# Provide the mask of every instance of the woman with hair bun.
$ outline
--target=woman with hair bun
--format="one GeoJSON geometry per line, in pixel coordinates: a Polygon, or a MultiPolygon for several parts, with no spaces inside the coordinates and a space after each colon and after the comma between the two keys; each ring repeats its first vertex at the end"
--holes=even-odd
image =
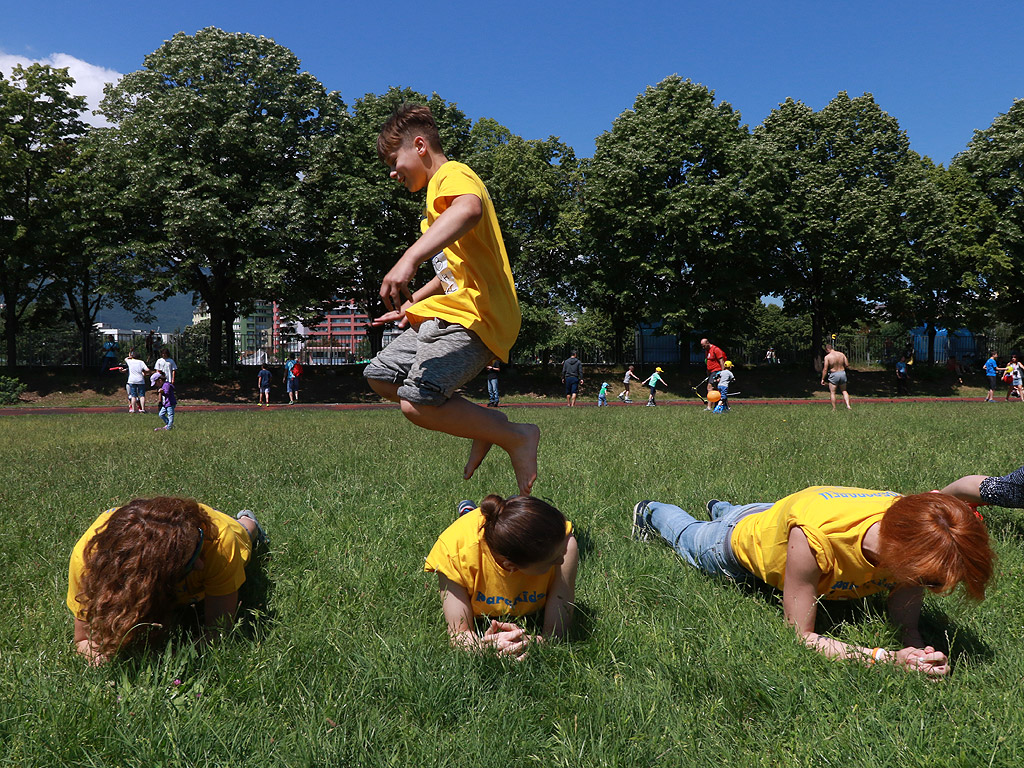
{"type": "Polygon", "coordinates": [[[460,517],[443,532],[426,558],[424,570],[438,575],[443,611],[453,646],[471,649],[493,649],[499,654],[519,660],[525,658],[531,643],[563,637],[572,619],[578,552],[571,524],[556,508],[539,498],[517,495],[506,500],[492,493],[478,505],[464,500],[459,506],[460,517]],[[533,635],[513,620],[543,611],[542,633],[533,635]]]}
{"type": "Polygon", "coordinates": [[[235,519],[191,499],[158,497],[132,500],[127,505],[101,513],[77,543],[70,559],[67,604],[74,616],[74,640],[78,651],[93,665],[102,664],[123,649],[135,645],[153,632],[165,630],[175,622],[178,606],[203,601],[206,628],[230,629],[238,604],[238,590],[245,580],[245,570],[256,544],[267,540],[252,511],[242,510],[235,519]]]}
{"type": "Polygon", "coordinates": [[[650,532],[656,532],[693,567],[737,581],[763,582],[782,591],[783,614],[805,644],[830,657],[859,659],[867,663],[888,662],[934,676],[949,674],[947,655],[924,643],[918,625],[924,589],[946,595],[962,583],[969,598],[981,601],[993,571],[993,556],[986,527],[974,509],[961,499],[939,492],[902,496],[896,492],[832,486],[815,486],[796,492],[774,503],[738,505],[716,500],[707,503],[710,521],[698,521],[675,505],[643,500],[632,509],[633,535],[645,540],[650,532]],[[903,648],[897,651],[855,646],[814,632],[818,600],[853,599],[888,590],[888,614],[902,629],[903,648]]]}

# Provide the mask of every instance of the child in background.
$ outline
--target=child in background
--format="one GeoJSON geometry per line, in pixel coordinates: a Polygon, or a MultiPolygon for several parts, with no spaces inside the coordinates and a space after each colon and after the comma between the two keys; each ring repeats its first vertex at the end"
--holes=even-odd
{"type": "Polygon", "coordinates": [[[154,431],[171,430],[173,425],[174,416],[174,412],[177,402],[175,388],[173,384],[165,380],[163,373],[157,371],[151,378],[151,384],[158,389],[159,403],[159,409],[158,414],[165,426],[155,428],[154,431]]]}
{"type": "Polygon", "coordinates": [[[428,106],[404,104],[385,122],[377,141],[378,156],[389,167],[390,177],[414,193],[426,189],[425,217],[421,220],[421,237],[407,249],[381,283],[380,296],[388,312],[372,321],[377,325],[394,322],[400,327],[412,326],[387,346],[367,365],[364,374],[374,391],[385,399],[400,403],[403,415],[418,426],[473,440],[463,477],[469,480],[494,443],[509,453],[520,494],[529,494],[536,479],[540,430],[536,425],[513,423],[496,408],[487,409],[454,393],[474,377],[495,357],[506,363],[520,329],[521,316],[511,270],[492,201],[481,179],[466,165],[448,160],[443,152],[437,127],[428,106]],[[430,260],[436,276],[413,294],[409,286],[421,265],[430,260]]]}
{"type": "Polygon", "coordinates": [[[632,380],[640,381],[639,377],[635,375],[635,365],[629,365],[624,375],[623,382],[623,391],[619,393],[618,398],[625,403],[632,403],[631,397],[630,386],[632,380]]]}
{"type": "Polygon", "coordinates": [[[499,654],[522,660],[527,654],[531,643],[563,637],[572,619],[578,552],[571,524],[555,507],[535,497],[517,496],[505,500],[492,493],[478,506],[466,500],[459,505],[460,517],[442,533],[426,558],[424,570],[438,575],[443,611],[453,647],[469,649],[493,649],[499,654]],[[533,635],[512,620],[543,611],[542,633],[533,635]]]}
{"type": "Polygon", "coordinates": [[[271,381],[271,373],[266,364],[267,363],[263,363],[258,374],[258,405],[261,407],[269,407],[269,396],[271,381]]]}
{"type": "Polygon", "coordinates": [[[656,390],[657,384],[664,381],[660,374],[664,371],[661,367],[656,367],[655,372],[641,383],[641,386],[645,385],[649,385],[649,399],[645,406],[656,406],[656,390]]]}
{"type": "Polygon", "coordinates": [[[717,372],[712,376],[717,378],[717,389],[721,396],[719,403],[714,408],[714,413],[722,413],[730,410],[728,403],[728,391],[731,383],[736,379],[732,372],[733,362],[726,360],[722,371],[717,372]]]}
{"type": "Polygon", "coordinates": [[[603,382],[598,395],[598,407],[607,406],[607,391],[609,386],[607,382],[603,382]]]}

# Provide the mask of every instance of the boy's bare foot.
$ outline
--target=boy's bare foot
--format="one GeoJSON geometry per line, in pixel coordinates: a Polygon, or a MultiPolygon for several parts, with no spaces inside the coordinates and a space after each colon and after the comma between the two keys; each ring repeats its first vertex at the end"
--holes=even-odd
{"type": "Polygon", "coordinates": [[[473,439],[469,457],[464,469],[464,479],[467,480],[471,478],[489,451],[493,444],[483,440],[473,439]]]}
{"type": "Polygon", "coordinates": [[[539,427],[532,424],[515,424],[515,430],[519,436],[518,441],[506,448],[512,462],[515,473],[520,495],[530,495],[533,485],[537,478],[537,457],[540,435],[539,427]]]}

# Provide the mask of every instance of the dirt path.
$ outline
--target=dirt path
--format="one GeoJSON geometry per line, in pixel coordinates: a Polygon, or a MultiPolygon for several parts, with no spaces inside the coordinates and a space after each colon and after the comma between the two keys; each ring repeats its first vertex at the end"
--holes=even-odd
{"type": "MultiPolygon", "coordinates": [[[[89,406],[45,407],[21,406],[17,407],[0,407],[0,416],[27,415],[63,415],[87,413],[113,414],[127,412],[123,406],[89,406]]],[[[320,410],[339,411],[395,409],[398,404],[386,403],[300,403],[292,406],[286,404],[272,405],[267,410],[320,410]]],[[[899,398],[855,398],[854,404],[871,404],[886,403],[895,405],[913,403],[982,403],[984,398],[950,397],[903,397],[899,398]]],[[[180,403],[175,410],[175,414],[190,412],[213,411],[255,411],[262,410],[255,404],[190,404],[180,403]]],[[[828,406],[831,402],[826,399],[738,399],[733,402],[741,408],[746,405],[791,405],[810,404],[828,406]]],[[[501,408],[548,408],[567,407],[561,402],[525,402],[501,404],[501,408]]],[[[658,406],[703,406],[702,402],[694,399],[661,401],[658,406]]],[[[638,401],[630,405],[619,402],[609,403],[608,408],[645,407],[638,401]]],[[[577,407],[596,408],[596,403],[578,403],[577,407]]],[[[151,409],[146,413],[156,416],[156,409],[151,409]]]]}

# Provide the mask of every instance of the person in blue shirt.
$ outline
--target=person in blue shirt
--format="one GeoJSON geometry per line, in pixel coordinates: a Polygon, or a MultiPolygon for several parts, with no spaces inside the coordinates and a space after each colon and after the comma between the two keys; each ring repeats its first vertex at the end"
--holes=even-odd
{"type": "Polygon", "coordinates": [[[258,403],[260,407],[269,407],[269,398],[271,383],[271,373],[266,363],[263,363],[258,374],[258,388],[259,396],[258,403]]]}
{"type": "Polygon", "coordinates": [[[985,362],[984,366],[989,389],[985,402],[995,402],[994,395],[995,390],[998,385],[998,373],[1000,369],[998,368],[997,355],[996,351],[991,351],[989,359],[985,362]]]}
{"type": "Polygon", "coordinates": [[[896,364],[895,370],[897,379],[897,395],[909,395],[908,385],[909,377],[906,357],[904,354],[896,364]]]}

